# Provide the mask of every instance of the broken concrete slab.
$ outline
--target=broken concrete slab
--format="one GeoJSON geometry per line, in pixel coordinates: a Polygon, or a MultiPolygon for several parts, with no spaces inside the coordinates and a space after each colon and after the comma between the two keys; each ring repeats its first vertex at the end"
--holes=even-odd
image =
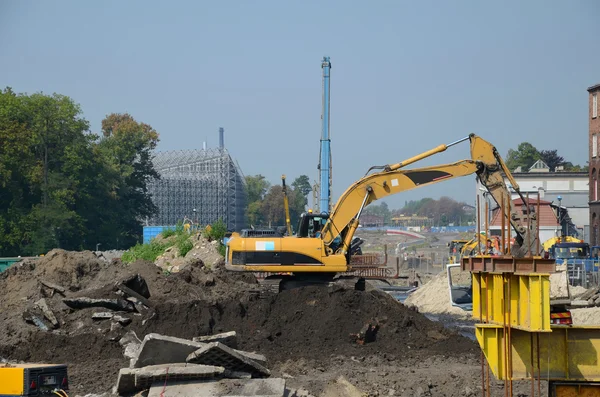
{"type": "Polygon", "coordinates": [[[136,370],[128,368],[123,368],[119,370],[117,382],[113,392],[119,395],[132,393],[136,391],[135,382],[135,376],[136,370]]]}
{"type": "Polygon", "coordinates": [[[260,364],[261,365],[266,367],[267,362],[267,358],[263,355],[257,353],[244,351],[233,349],[236,352],[260,364]]]}
{"type": "Polygon", "coordinates": [[[213,335],[194,337],[193,341],[205,343],[218,342],[222,343],[227,346],[233,348],[237,348],[237,333],[234,331],[227,332],[213,335]]]}
{"type": "Polygon", "coordinates": [[[96,299],[85,297],[69,299],[63,299],[64,303],[71,308],[76,309],[80,309],[94,307],[102,307],[113,310],[118,311],[126,311],[131,312],[135,311],[134,305],[130,302],[124,299],[96,299]]]}
{"type": "Polygon", "coordinates": [[[155,371],[166,370],[167,368],[184,367],[188,367],[195,364],[180,363],[176,364],[158,365],[153,365],[143,368],[120,368],[116,386],[113,389],[113,394],[130,394],[142,389],[135,386],[137,374],[138,376],[142,370],[151,371],[155,371]]]}
{"type": "Polygon", "coordinates": [[[102,320],[109,319],[113,318],[114,314],[110,312],[96,312],[92,314],[92,319],[97,320],[102,320]]]}
{"type": "Polygon", "coordinates": [[[189,355],[195,351],[205,346],[205,344],[180,338],[172,337],[152,333],[145,336],[139,349],[137,357],[134,360],[133,368],[138,368],[150,365],[174,363],[184,363],[189,355]]]}
{"type": "Polygon", "coordinates": [[[115,286],[117,290],[119,290],[125,294],[135,298],[149,308],[153,308],[152,304],[149,301],[149,300],[144,297],[128,287],[121,283],[120,283],[115,286]]]}
{"type": "Polygon", "coordinates": [[[35,306],[37,306],[42,312],[46,318],[47,320],[51,322],[54,328],[56,328],[59,326],[59,322],[54,314],[49,308],[45,299],[46,298],[41,298],[41,299],[36,302],[35,301],[35,306]]]}
{"type": "Polygon", "coordinates": [[[63,295],[66,289],[65,288],[61,286],[44,280],[40,280],[40,283],[45,286],[53,290],[57,291],[63,295]]]}
{"type": "Polygon", "coordinates": [[[208,382],[197,382],[183,381],[166,384],[159,382],[155,382],[150,389],[148,397],[208,397],[212,396],[217,397],[242,397],[246,396],[269,397],[285,397],[285,380],[280,378],[272,378],[268,379],[252,379],[240,380],[226,379],[218,381],[208,382]]]}
{"type": "Polygon", "coordinates": [[[114,315],[112,318],[112,320],[118,322],[120,325],[125,326],[131,323],[132,321],[132,319],[130,318],[118,315],[114,315]]]}
{"type": "Polygon", "coordinates": [[[185,380],[194,380],[211,379],[222,376],[225,371],[223,367],[218,366],[202,365],[188,364],[184,366],[175,365],[173,366],[166,366],[161,368],[151,367],[153,368],[146,367],[137,369],[135,375],[135,386],[138,390],[147,389],[155,382],[161,382],[164,384],[168,378],[169,383],[185,380]]]}
{"type": "Polygon", "coordinates": [[[35,314],[30,311],[25,311],[23,314],[23,318],[25,321],[33,324],[43,331],[47,331],[49,330],[48,326],[44,323],[42,319],[35,314]]]}
{"type": "Polygon", "coordinates": [[[270,371],[259,363],[251,359],[245,355],[218,342],[212,342],[189,354],[186,361],[191,363],[222,366],[231,371],[247,372],[256,377],[270,376],[270,371]]]}
{"type": "Polygon", "coordinates": [[[150,294],[149,288],[144,278],[140,274],[136,274],[122,280],[120,283],[121,284],[140,295],[144,298],[148,299],[151,295],[150,294]]]}

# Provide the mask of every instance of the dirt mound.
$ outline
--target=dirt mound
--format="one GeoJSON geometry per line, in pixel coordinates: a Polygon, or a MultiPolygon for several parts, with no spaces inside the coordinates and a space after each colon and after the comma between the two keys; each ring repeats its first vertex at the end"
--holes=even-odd
{"type": "Polygon", "coordinates": [[[260,294],[254,276],[225,271],[222,260],[210,269],[198,266],[186,266],[177,273],[164,272],[152,263],[141,261],[126,265],[117,260],[109,262],[96,257],[91,253],[76,253],[57,250],[42,259],[17,265],[0,276],[0,336],[0,357],[13,360],[68,363],[71,376],[71,388],[78,393],[108,392],[114,384],[118,369],[127,365],[117,341],[130,329],[140,337],[152,332],[187,338],[234,330],[238,332],[240,349],[264,353],[272,365],[289,365],[289,360],[307,360],[327,368],[332,357],[363,357],[382,357],[414,360],[433,356],[456,357],[478,357],[478,349],[472,341],[457,335],[405,306],[378,289],[363,292],[335,287],[308,287],[286,291],[279,294],[260,294]],[[111,311],[103,308],[88,308],[75,310],[65,305],[62,299],[80,297],[114,299],[125,299],[114,290],[115,283],[136,274],[143,276],[150,292],[149,303],[154,309],[149,310],[137,305],[137,312],[114,312],[131,320],[125,325],[113,320],[92,320],[92,313],[111,311]],[[44,332],[23,320],[23,313],[42,297],[58,320],[58,327],[44,332]],[[359,346],[350,336],[360,331],[364,324],[375,321],[380,325],[375,342],[359,346]],[[62,293],[43,285],[41,280],[65,289],[62,293]]]}
{"type": "MultiPolygon", "coordinates": [[[[211,241],[207,240],[201,233],[191,234],[188,240],[192,245],[192,248],[187,252],[185,256],[181,256],[177,246],[172,246],[166,249],[164,254],[161,255],[156,259],[155,264],[162,269],[172,272],[178,272],[187,265],[191,265],[200,263],[210,268],[214,266],[218,266],[220,262],[223,258],[218,250],[219,242],[215,240],[211,241]]],[[[159,234],[158,241],[163,243],[168,242],[172,243],[176,240],[177,236],[171,236],[167,238],[163,238],[159,234]]]]}
{"type": "MultiPolygon", "coordinates": [[[[409,295],[405,302],[408,305],[413,305],[417,307],[420,312],[435,314],[447,314],[464,319],[470,318],[471,314],[457,307],[451,306],[448,285],[448,279],[446,271],[442,271],[428,282],[409,295]]],[[[466,272],[453,272],[453,285],[469,285],[471,273],[466,272]]]]}

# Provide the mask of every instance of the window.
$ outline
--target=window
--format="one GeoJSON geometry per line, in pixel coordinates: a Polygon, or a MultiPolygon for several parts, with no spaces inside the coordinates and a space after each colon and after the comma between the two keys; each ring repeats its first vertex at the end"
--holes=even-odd
{"type": "Polygon", "coordinates": [[[597,117],[598,113],[597,93],[594,93],[592,99],[592,117],[595,118],[597,117]]]}
{"type": "Polygon", "coordinates": [[[592,137],[592,157],[596,157],[597,155],[598,143],[597,134],[593,134],[592,137]]]}

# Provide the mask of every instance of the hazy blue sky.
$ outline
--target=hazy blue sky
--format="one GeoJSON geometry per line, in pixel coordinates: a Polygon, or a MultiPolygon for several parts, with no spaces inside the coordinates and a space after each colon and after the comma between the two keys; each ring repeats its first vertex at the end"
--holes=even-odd
{"type": "MultiPolygon", "coordinates": [[[[160,150],[200,148],[206,139],[210,148],[218,145],[218,127],[225,127],[225,144],[246,175],[262,173],[274,184],[284,172],[290,180],[303,173],[316,180],[321,126],[321,60],[324,55],[332,57],[331,118],[334,200],[373,164],[392,163],[474,132],[495,143],[502,155],[522,141],[529,141],[540,149],[555,149],[570,162],[584,164],[587,159],[587,87],[600,82],[600,1],[531,1],[521,2],[443,1],[212,1],[165,2],[141,1],[5,1],[0,1],[0,86],[11,86],[16,92],[55,92],[68,95],[80,104],[95,133],[99,131],[102,118],[110,112],[129,112],[137,119],[153,125],[161,135],[160,150]]],[[[446,195],[473,203],[475,177],[467,177],[396,196],[386,201],[393,207],[402,206],[405,200],[446,195]]],[[[469,156],[466,143],[422,165],[457,161],[469,156]]]]}

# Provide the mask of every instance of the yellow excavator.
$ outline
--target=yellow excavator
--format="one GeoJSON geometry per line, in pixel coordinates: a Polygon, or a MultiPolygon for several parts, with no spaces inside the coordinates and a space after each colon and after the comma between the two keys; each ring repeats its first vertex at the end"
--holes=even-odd
{"type": "MultiPolygon", "coordinates": [[[[516,233],[515,244],[512,248],[511,255],[522,258],[529,252],[537,252],[538,243],[535,231],[535,222],[527,222],[526,215],[514,207],[509,190],[504,182],[503,173],[507,176],[515,192],[522,196],[519,187],[494,146],[474,133],[449,144],[443,144],[399,163],[371,167],[366,175],[353,184],[342,194],[330,214],[306,213],[301,215],[296,235],[288,237],[256,237],[246,233],[244,238],[238,233],[233,233],[226,246],[226,268],[231,271],[252,272],[291,273],[287,275],[277,275],[280,291],[300,285],[329,282],[341,273],[351,271],[351,259],[354,234],[358,227],[360,215],[366,206],[375,201],[391,195],[463,176],[475,174],[499,206],[506,208],[512,228],[516,233]],[[404,169],[409,165],[441,152],[464,141],[470,141],[471,158],[449,164],[419,168],[404,169]]],[[[364,284],[364,280],[355,287],[360,289],[364,284]]]]}

